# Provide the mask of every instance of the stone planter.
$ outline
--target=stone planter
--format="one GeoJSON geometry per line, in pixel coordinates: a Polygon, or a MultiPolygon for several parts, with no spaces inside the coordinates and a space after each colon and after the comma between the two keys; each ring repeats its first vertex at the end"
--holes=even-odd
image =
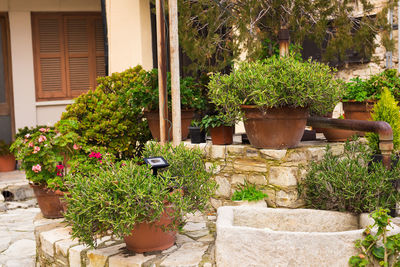
{"type": "Polygon", "coordinates": [[[64,193],[60,191],[54,191],[44,186],[40,185],[30,184],[31,188],[32,187],[40,209],[44,217],[49,219],[62,218],[64,213],[66,209],[66,203],[61,199],[64,193]]]}
{"type": "MultiPolygon", "coordinates": [[[[160,125],[159,112],[158,110],[156,111],[145,111],[144,114],[148,122],[151,133],[154,139],[158,141],[160,140],[160,125]]],[[[181,122],[182,140],[188,139],[187,138],[189,131],[188,127],[189,127],[192,120],[194,116],[194,111],[192,110],[182,110],[181,113],[181,122]]],[[[168,122],[167,125],[167,129],[166,136],[168,141],[172,141],[172,126],[170,122],[168,122]]],[[[172,116],[170,113],[168,116],[171,121],[172,116]]]]}
{"type": "Polygon", "coordinates": [[[244,125],[251,145],[260,148],[284,149],[296,147],[299,143],[303,135],[308,115],[308,110],[304,108],[273,108],[262,111],[255,106],[247,106],[243,105],[242,109],[245,115],[244,125]]]}
{"type": "Polygon", "coordinates": [[[8,155],[4,155],[0,156],[0,172],[7,172],[15,170],[16,161],[14,155],[10,154],[8,155]]]}
{"type": "Polygon", "coordinates": [[[233,143],[233,127],[231,126],[220,126],[218,127],[210,128],[210,133],[213,145],[229,145],[233,143]]]}

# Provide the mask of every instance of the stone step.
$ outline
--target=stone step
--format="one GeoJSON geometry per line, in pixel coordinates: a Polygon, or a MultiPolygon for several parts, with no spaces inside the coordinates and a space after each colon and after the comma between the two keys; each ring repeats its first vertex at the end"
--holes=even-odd
{"type": "Polygon", "coordinates": [[[0,190],[1,194],[0,199],[0,203],[5,200],[6,201],[19,201],[35,197],[34,196],[33,191],[29,184],[28,180],[27,180],[24,171],[15,170],[17,171],[5,172],[0,172],[0,190]]]}

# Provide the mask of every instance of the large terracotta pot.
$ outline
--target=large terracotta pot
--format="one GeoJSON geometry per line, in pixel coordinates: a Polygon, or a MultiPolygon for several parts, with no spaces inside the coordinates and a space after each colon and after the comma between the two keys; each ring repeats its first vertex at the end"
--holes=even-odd
{"type": "Polygon", "coordinates": [[[6,155],[0,156],[0,172],[6,172],[15,170],[16,161],[14,155],[10,154],[8,155],[6,155]]]}
{"type": "Polygon", "coordinates": [[[218,127],[210,128],[210,133],[213,145],[228,145],[233,143],[233,127],[231,126],[220,126],[218,127]]]}
{"type": "Polygon", "coordinates": [[[353,136],[355,132],[350,130],[335,129],[329,128],[322,128],[322,131],[324,135],[328,142],[341,142],[345,141],[353,136]]]}
{"type": "Polygon", "coordinates": [[[62,213],[66,211],[66,203],[61,199],[64,194],[60,191],[53,191],[53,190],[41,185],[30,184],[33,189],[35,195],[40,209],[44,217],[49,219],[60,218],[64,217],[62,213]]]}
{"type": "MultiPolygon", "coordinates": [[[[148,122],[151,133],[154,139],[158,141],[160,140],[160,127],[159,112],[158,110],[156,111],[145,111],[144,114],[148,122]]],[[[182,140],[188,139],[187,138],[189,131],[188,127],[189,127],[194,116],[194,111],[192,110],[182,110],[181,113],[181,126],[182,140]]],[[[171,124],[169,121],[167,124],[167,132],[166,134],[168,141],[172,141],[172,129],[171,124]]],[[[172,120],[172,115],[170,114],[169,113],[168,117],[171,122],[172,120]]]]}
{"type": "MultiPolygon", "coordinates": [[[[346,119],[361,120],[365,120],[367,121],[372,120],[371,116],[371,112],[376,101],[372,100],[367,100],[369,101],[358,102],[360,101],[351,101],[343,102],[343,109],[345,116],[346,119]]],[[[359,132],[353,131],[353,135],[356,134],[360,136],[364,136],[366,134],[363,132],[359,132]]]]}
{"type": "Polygon", "coordinates": [[[298,145],[303,135],[308,115],[308,109],[304,108],[287,108],[289,107],[267,109],[265,112],[254,106],[243,105],[242,108],[245,116],[244,125],[250,144],[258,148],[268,148],[277,149],[292,148],[298,145]]]}
{"type": "MultiPolygon", "coordinates": [[[[137,253],[156,251],[167,249],[174,245],[176,237],[176,231],[163,231],[161,226],[170,226],[173,222],[170,216],[169,217],[166,211],[164,213],[159,221],[151,223],[141,223],[135,226],[131,233],[131,235],[124,237],[127,249],[133,251],[137,253]]],[[[171,212],[170,208],[168,212],[171,212]]]]}

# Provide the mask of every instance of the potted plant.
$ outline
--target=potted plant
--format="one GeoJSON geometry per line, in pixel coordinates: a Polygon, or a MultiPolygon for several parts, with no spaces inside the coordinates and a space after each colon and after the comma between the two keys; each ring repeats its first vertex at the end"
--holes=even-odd
{"type": "Polygon", "coordinates": [[[223,104],[218,102],[224,100],[229,114],[238,114],[241,110],[244,114],[244,123],[247,135],[252,145],[259,148],[270,148],[279,149],[295,147],[301,140],[309,113],[322,114],[332,110],[334,105],[338,102],[342,87],[340,82],[334,78],[334,71],[326,65],[311,60],[304,62],[295,59],[293,55],[285,57],[271,57],[264,61],[244,62],[240,63],[236,69],[232,71],[230,75],[213,74],[209,84],[210,99],[218,106],[223,104]]]}
{"type": "Polygon", "coordinates": [[[226,114],[221,113],[216,115],[208,115],[204,116],[202,120],[202,124],[204,128],[209,130],[210,132],[212,143],[214,145],[228,145],[233,143],[233,131],[234,131],[232,122],[226,114]]]}
{"type": "Polygon", "coordinates": [[[10,145],[6,144],[3,140],[0,140],[0,172],[7,172],[15,170],[16,161],[14,156],[10,151],[10,145]]]}
{"type": "Polygon", "coordinates": [[[204,143],[206,142],[206,133],[203,127],[202,122],[203,121],[197,120],[193,120],[190,127],[189,128],[189,136],[190,134],[191,143],[195,144],[204,143]]]}
{"type": "MultiPolygon", "coordinates": [[[[154,139],[160,140],[159,106],[158,70],[156,68],[151,71],[146,71],[142,70],[130,91],[130,104],[134,107],[144,108],[144,114],[148,122],[150,130],[154,139]]],[[[204,109],[205,105],[205,100],[202,94],[202,85],[198,83],[191,77],[186,77],[180,79],[181,110],[181,118],[182,140],[186,139],[188,135],[188,128],[194,116],[194,111],[197,110],[204,109]]],[[[167,87],[168,109],[169,111],[168,118],[171,119],[171,82],[170,73],[167,73],[167,87]]],[[[169,141],[172,137],[172,126],[170,121],[167,126],[167,130],[166,135],[169,141]]]]}
{"type": "MultiPolygon", "coordinates": [[[[25,171],[26,178],[30,181],[30,185],[33,189],[42,213],[45,218],[61,218],[64,207],[60,198],[65,194],[59,190],[62,185],[59,178],[63,177],[66,171],[65,156],[69,151],[73,151],[73,148],[67,149],[75,135],[71,134],[67,136],[63,136],[58,134],[53,127],[38,127],[28,130],[24,136],[18,135],[19,136],[11,146],[10,149],[14,154],[18,160],[21,160],[21,169],[25,171]]],[[[74,148],[78,148],[78,144],[74,144],[74,148]]]]}
{"type": "Polygon", "coordinates": [[[83,174],[78,172],[66,178],[70,194],[67,198],[68,209],[65,215],[66,220],[72,227],[72,236],[78,238],[80,242],[96,247],[96,238],[111,234],[125,240],[128,249],[137,252],[142,252],[166,249],[174,244],[177,227],[182,221],[185,213],[204,209],[215,189],[215,182],[211,179],[212,173],[206,171],[204,161],[201,150],[186,148],[183,144],[174,147],[169,143],[163,146],[155,142],[148,142],[143,152],[143,157],[162,156],[170,165],[167,169],[161,170],[155,176],[149,165],[144,165],[142,157],[113,164],[104,161],[96,173],[83,174]]]}
{"type": "MultiPolygon", "coordinates": [[[[395,153],[399,151],[400,147],[400,108],[397,102],[390,91],[386,86],[382,92],[380,100],[376,103],[372,110],[371,116],[373,121],[384,121],[390,124],[393,132],[393,150],[395,153]]],[[[372,156],[373,161],[382,161],[382,156],[380,152],[379,145],[379,138],[378,134],[374,133],[367,133],[366,136],[369,146],[374,153],[373,158],[372,156]]],[[[398,156],[395,161],[398,162],[398,156]]]]}

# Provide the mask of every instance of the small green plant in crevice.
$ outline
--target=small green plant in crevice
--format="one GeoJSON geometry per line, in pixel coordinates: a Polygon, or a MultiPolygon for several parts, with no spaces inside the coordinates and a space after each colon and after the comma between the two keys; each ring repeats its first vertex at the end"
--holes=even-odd
{"type": "Polygon", "coordinates": [[[389,236],[390,226],[392,217],[388,214],[389,210],[379,208],[370,215],[374,221],[374,224],[367,227],[364,232],[365,237],[361,241],[360,239],[356,241],[355,246],[360,250],[360,254],[353,256],[349,259],[349,265],[353,267],[383,266],[400,266],[400,234],[393,235],[389,236]],[[376,227],[376,229],[372,228],[376,227]]]}
{"type": "Polygon", "coordinates": [[[238,188],[240,190],[235,191],[231,199],[234,201],[241,201],[245,200],[250,201],[257,201],[262,200],[268,197],[268,195],[261,191],[262,190],[257,189],[255,185],[245,182],[245,184],[243,185],[239,185],[238,188]]]}

